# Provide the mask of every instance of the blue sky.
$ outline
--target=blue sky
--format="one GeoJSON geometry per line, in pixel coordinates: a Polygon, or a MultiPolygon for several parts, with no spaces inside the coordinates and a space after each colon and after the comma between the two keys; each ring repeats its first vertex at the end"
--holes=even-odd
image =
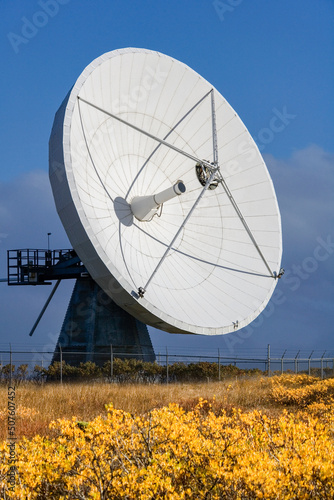
{"type": "MultiPolygon", "coordinates": [[[[150,330],[156,352],[165,348],[203,352],[207,349],[218,350],[227,355],[264,353],[268,343],[279,353],[285,349],[307,353],[312,350],[333,352],[334,292],[334,258],[333,201],[334,175],[333,121],[334,55],[334,4],[332,0],[283,0],[277,2],[262,0],[235,0],[217,1],[191,0],[149,1],[56,0],[22,1],[0,3],[1,87],[0,240],[0,277],[6,277],[6,250],[14,248],[44,248],[47,243],[47,232],[52,232],[51,247],[66,248],[69,244],[56,212],[48,179],[48,141],[54,116],[63,99],[82,71],[93,59],[110,50],[131,46],[157,50],[186,63],[214,85],[237,112],[258,144],[273,179],[282,215],[284,253],[282,264],[287,272],[276,288],[276,293],[264,312],[253,324],[237,333],[213,338],[173,335],[150,330]],[[274,116],[280,116],[284,125],[277,133],[272,126],[274,116]]],[[[5,348],[9,344],[34,349],[53,345],[60,329],[73,283],[63,283],[32,338],[28,334],[49,292],[45,287],[21,289],[1,283],[0,288],[1,318],[0,347],[5,348]]]]}

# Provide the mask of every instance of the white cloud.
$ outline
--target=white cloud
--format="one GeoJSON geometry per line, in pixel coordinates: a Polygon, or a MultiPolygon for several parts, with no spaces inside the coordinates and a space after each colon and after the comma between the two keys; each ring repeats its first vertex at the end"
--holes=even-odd
{"type": "Polygon", "coordinates": [[[308,253],[313,252],[318,237],[326,238],[330,234],[334,235],[333,227],[334,211],[334,154],[327,153],[317,145],[312,145],[302,150],[295,151],[289,159],[279,160],[269,155],[265,155],[265,159],[274,182],[282,217],[283,241],[285,256],[288,260],[305,257],[308,253]]]}

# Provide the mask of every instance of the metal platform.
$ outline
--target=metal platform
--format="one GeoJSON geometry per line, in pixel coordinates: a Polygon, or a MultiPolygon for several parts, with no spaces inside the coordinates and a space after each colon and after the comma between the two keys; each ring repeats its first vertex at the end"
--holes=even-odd
{"type": "Polygon", "coordinates": [[[7,250],[8,285],[51,285],[50,280],[72,279],[87,275],[87,271],[74,250],[69,249],[63,250],[19,249],[21,250],[7,250]]]}

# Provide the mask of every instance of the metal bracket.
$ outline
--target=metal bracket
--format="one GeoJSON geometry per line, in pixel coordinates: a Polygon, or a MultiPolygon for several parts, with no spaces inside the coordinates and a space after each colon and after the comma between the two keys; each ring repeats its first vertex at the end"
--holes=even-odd
{"type": "Polygon", "coordinates": [[[279,279],[283,276],[285,272],[284,268],[280,268],[280,270],[278,274],[275,271],[273,274],[275,279],[279,279]]]}

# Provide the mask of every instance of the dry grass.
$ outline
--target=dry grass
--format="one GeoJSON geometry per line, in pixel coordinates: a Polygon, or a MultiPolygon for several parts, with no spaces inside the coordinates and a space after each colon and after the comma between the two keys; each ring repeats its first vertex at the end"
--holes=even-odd
{"type": "MultiPolygon", "coordinates": [[[[265,379],[253,378],[255,379],[236,379],[220,382],[192,384],[148,385],[136,385],[88,384],[51,384],[40,386],[29,384],[19,385],[16,390],[16,431],[18,436],[22,435],[31,436],[37,433],[44,434],[48,433],[48,425],[50,421],[60,418],[70,418],[74,416],[81,420],[91,420],[97,415],[105,413],[105,404],[112,402],[114,407],[122,409],[131,413],[145,413],[154,408],[165,406],[172,402],[176,402],[188,409],[194,407],[200,398],[211,401],[215,398],[214,405],[218,408],[229,408],[236,406],[243,408],[252,408],[261,406],[267,391],[267,384],[265,379]]],[[[6,401],[7,393],[7,387],[0,387],[1,401],[6,401]]],[[[6,433],[5,425],[0,428],[0,438],[4,438],[6,433]]],[[[6,414],[4,406],[2,416],[6,414]]]]}
{"type": "MultiPolygon", "coordinates": [[[[49,384],[38,386],[28,383],[19,385],[16,389],[15,401],[16,407],[16,433],[18,437],[23,435],[30,437],[36,434],[50,434],[49,423],[59,418],[70,418],[74,416],[81,420],[89,421],[100,414],[106,414],[105,405],[112,402],[115,407],[131,413],[145,413],[154,408],[165,406],[172,402],[181,404],[186,410],[195,407],[200,397],[213,403],[213,408],[218,410],[224,408],[229,411],[232,407],[238,407],[244,410],[261,409],[267,412],[277,412],[266,400],[271,384],[267,378],[253,377],[249,378],[237,378],[216,382],[191,384],[149,385],[95,383],[49,384]]],[[[6,438],[7,416],[7,386],[0,386],[0,393],[0,439],[6,438]]]]}

